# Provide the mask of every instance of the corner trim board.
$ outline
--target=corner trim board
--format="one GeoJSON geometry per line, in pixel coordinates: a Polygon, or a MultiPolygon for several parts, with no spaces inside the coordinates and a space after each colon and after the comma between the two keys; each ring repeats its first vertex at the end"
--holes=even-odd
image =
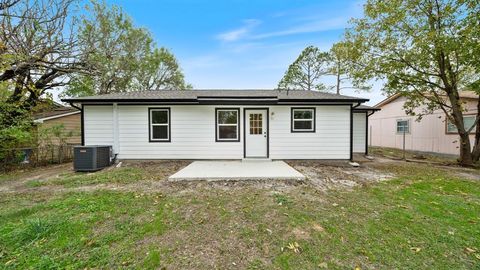
{"type": "Polygon", "coordinates": [[[85,119],[84,115],[84,111],[85,109],[83,104],[81,104],[81,145],[84,146],[85,146],[85,123],[84,119],[85,119]]]}
{"type": "Polygon", "coordinates": [[[368,127],[369,126],[368,119],[368,112],[365,112],[366,123],[365,128],[365,155],[368,155],[368,134],[369,136],[368,127]]]}
{"type": "Polygon", "coordinates": [[[350,159],[352,162],[353,158],[353,105],[350,105],[350,159]]]}

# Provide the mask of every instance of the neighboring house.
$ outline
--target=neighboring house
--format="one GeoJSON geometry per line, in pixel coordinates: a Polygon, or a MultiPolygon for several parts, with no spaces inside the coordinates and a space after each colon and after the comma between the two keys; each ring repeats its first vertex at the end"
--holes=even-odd
{"type": "MultiPolygon", "coordinates": [[[[62,106],[62,105],[54,103],[52,107],[33,114],[34,122],[38,128],[44,129],[59,125],[63,125],[64,131],[66,133],[72,133],[72,135],[65,139],[68,144],[81,144],[81,115],[80,110],[74,108],[62,106]]],[[[56,138],[52,138],[53,143],[55,143],[56,138]]]]}
{"type": "MultiPolygon", "coordinates": [[[[403,131],[405,131],[405,148],[409,150],[459,155],[459,137],[456,131],[456,127],[448,121],[444,112],[440,110],[436,110],[433,114],[423,116],[422,120],[418,122],[415,116],[410,116],[405,113],[404,105],[406,98],[399,95],[394,95],[378,103],[375,107],[380,108],[380,112],[374,114],[369,120],[369,126],[370,138],[369,145],[403,149],[403,131]]],[[[479,97],[472,92],[468,91],[464,91],[459,94],[465,105],[464,120],[466,127],[471,127],[475,120],[475,116],[477,112],[476,106],[479,97]]],[[[474,133],[470,137],[472,145],[474,140],[474,133]]]]}
{"type": "Polygon", "coordinates": [[[83,129],[83,145],[112,145],[118,159],[232,159],[255,158],[284,159],[351,159],[353,152],[366,153],[367,116],[375,109],[359,105],[369,100],[365,99],[313,91],[275,90],[199,90],[165,91],[151,91],[129,92],[88,97],[63,99],[62,100],[82,109],[83,129]]]}

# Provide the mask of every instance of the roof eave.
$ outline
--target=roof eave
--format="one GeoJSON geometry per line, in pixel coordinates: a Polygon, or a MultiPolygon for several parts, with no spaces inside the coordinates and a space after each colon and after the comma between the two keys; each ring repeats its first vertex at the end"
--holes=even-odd
{"type": "Polygon", "coordinates": [[[378,108],[356,108],[355,107],[354,112],[359,111],[359,112],[364,111],[379,111],[382,109],[378,108]]]}
{"type": "Polygon", "coordinates": [[[78,111],[73,111],[67,112],[60,114],[50,116],[46,117],[42,117],[36,118],[34,119],[34,123],[44,123],[42,122],[46,121],[63,117],[80,113],[80,111],[76,110],[78,111]]]}
{"type": "Polygon", "coordinates": [[[116,103],[133,104],[131,103],[140,104],[202,104],[200,105],[231,104],[245,105],[254,104],[278,104],[282,105],[295,104],[334,103],[363,103],[369,101],[368,99],[345,99],[347,98],[339,99],[278,99],[269,97],[265,98],[261,97],[257,98],[232,98],[229,97],[225,98],[210,98],[188,99],[84,99],[78,98],[66,99],[62,99],[63,102],[72,103],[80,103],[85,105],[92,104],[109,104],[116,103]]]}

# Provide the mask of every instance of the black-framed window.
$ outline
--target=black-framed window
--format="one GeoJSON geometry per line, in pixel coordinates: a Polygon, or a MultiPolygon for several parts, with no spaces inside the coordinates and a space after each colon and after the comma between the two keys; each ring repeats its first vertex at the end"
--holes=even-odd
{"type": "Polygon", "coordinates": [[[149,108],[149,142],[170,142],[170,127],[171,129],[170,122],[170,108],[149,108]]]}
{"type": "Polygon", "coordinates": [[[292,108],[291,111],[291,132],[315,132],[315,108],[292,108]]]}
{"type": "Polygon", "coordinates": [[[240,109],[236,108],[218,108],[215,110],[216,128],[216,141],[221,142],[236,142],[240,141],[240,109]]]}
{"type": "Polygon", "coordinates": [[[397,120],[396,123],[396,130],[397,134],[401,134],[406,133],[406,134],[410,133],[410,121],[408,120],[397,120]]]}

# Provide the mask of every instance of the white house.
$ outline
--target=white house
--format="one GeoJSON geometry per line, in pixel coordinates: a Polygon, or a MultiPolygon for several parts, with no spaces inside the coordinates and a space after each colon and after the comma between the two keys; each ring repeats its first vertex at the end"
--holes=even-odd
{"type": "Polygon", "coordinates": [[[160,90],[156,91],[127,92],[87,97],[62,99],[81,109],[82,121],[82,145],[112,145],[118,159],[234,159],[257,158],[280,159],[351,159],[353,152],[367,153],[367,135],[368,116],[376,109],[361,105],[366,99],[313,91],[281,90],[160,90]]]}

